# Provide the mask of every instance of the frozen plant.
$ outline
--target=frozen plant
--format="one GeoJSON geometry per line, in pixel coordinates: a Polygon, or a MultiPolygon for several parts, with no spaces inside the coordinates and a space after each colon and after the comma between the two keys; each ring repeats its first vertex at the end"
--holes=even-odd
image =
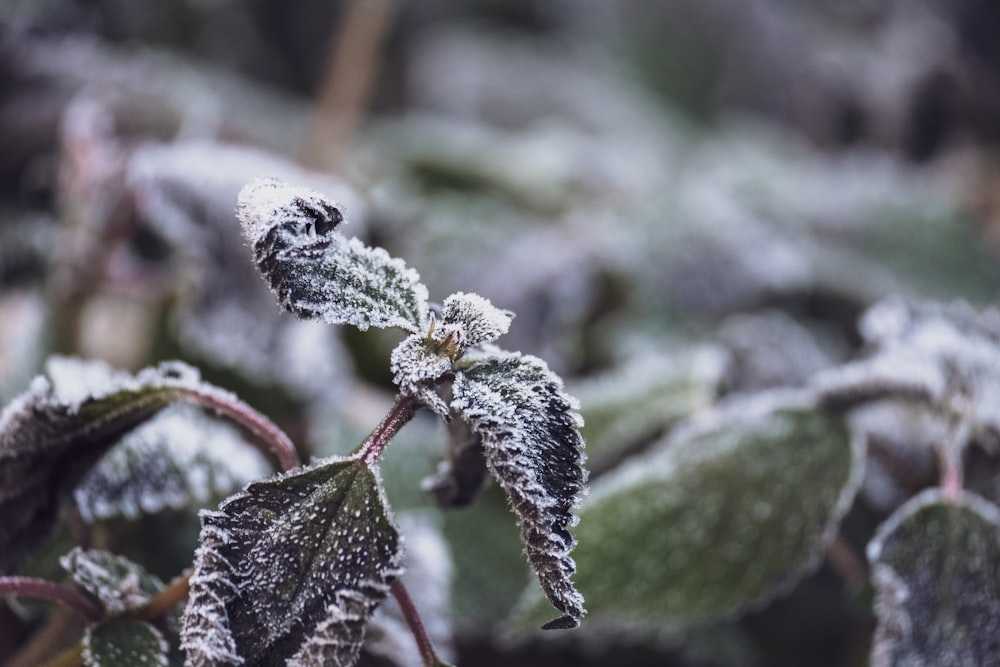
{"type": "Polygon", "coordinates": [[[211,511],[201,511],[201,531],[192,572],[166,585],[126,558],[78,548],[59,561],[83,591],[36,578],[0,576],[0,594],[49,598],[78,611],[88,622],[85,637],[64,662],[90,665],[167,664],[170,649],[160,617],[186,597],[179,640],[187,665],[352,665],[358,660],[372,615],[390,593],[395,597],[424,665],[443,665],[402,582],[403,539],[389,509],[379,473],[379,458],[397,432],[423,407],[450,423],[450,455],[427,487],[444,506],[470,503],[489,472],[505,491],[518,522],[525,553],[545,595],[559,613],[544,629],[576,628],[584,614],[583,599],[572,582],[575,539],[570,531],[587,479],[577,403],[542,360],[492,345],[508,331],[513,315],[476,294],[454,293],[434,312],[417,273],[384,251],[339,234],[345,216],[339,205],[310,190],[264,179],[244,187],[239,198],[239,217],[258,269],[282,306],[299,317],[359,327],[398,327],[408,334],[393,351],[390,362],[398,394],[389,413],[350,455],[329,457],[301,467],[292,444],[278,428],[235,397],[202,381],[193,368],[173,361],[131,377],[92,362],[60,359],[0,416],[0,536],[9,547],[0,560],[0,574],[10,574],[50,531],[62,502],[74,497],[82,520],[101,516],[128,515],[206,498],[205,485],[244,478],[250,466],[237,464],[211,481],[207,475],[175,475],[168,493],[159,479],[122,481],[123,471],[173,470],[186,461],[211,459],[190,449],[166,445],[177,430],[177,417],[150,421],[172,402],[188,402],[219,412],[245,426],[280,459],[284,473],[250,483],[211,511]],[[141,424],[145,430],[126,458],[103,455],[141,424]]]}

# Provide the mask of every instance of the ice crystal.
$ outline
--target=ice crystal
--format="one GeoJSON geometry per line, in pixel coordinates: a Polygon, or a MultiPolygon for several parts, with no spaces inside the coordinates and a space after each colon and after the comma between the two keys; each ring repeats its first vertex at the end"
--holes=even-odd
{"type": "Polygon", "coordinates": [[[176,406],[152,419],[124,437],[120,445],[108,452],[84,477],[74,492],[74,500],[83,519],[88,522],[120,516],[129,519],[170,509],[179,509],[227,495],[250,481],[267,475],[272,469],[258,451],[248,446],[234,427],[209,417],[199,410],[188,406],[176,406]]]}
{"type": "Polygon", "coordinates": [[[83,639],[83,664],[87,667],[134,667],[138,665],[147,665],[151,667],[165,667],[169,664],[168,655],[168,644],[159,629],[149,623],[137,620],[112,619],[89,626],[86,630],[83,639]]]}
{"type": "Polygon", "coordinates": [[[456,374],[451,409],[481,435],[488,467],[505,491],[518,518],[525,552],[547,597],[565,615],[546,624],[545,629],[576,627],[584,613],[582,597],[570,581],[576,566],[570,554],[576,540],[568,529],[576,520],[571,510],[577,507],[586,482],[584,443],[579,431],[582,424],[576,400],[564,392],[561,380],[539,359],[514,353],[502,353],[482,360],[468,369],[456,374]]]}
{"type": "Polygon", "coordinates": [[[76,547],[60,559],[60,563],[78,585],[95,597],[100,603],[103,610],[110,616],[119,616],[127,612],[139,609],[147,604],[163,587],[163,582],[140,566],[124,557],[104,551],[86,550],[76,547]]]}
{"type": "Polygon", "coordinates": [[[368,619],[387,594],[389,585],[400,573],[401,546],[399,536],[387,512],[378,475],[357,458],[332,458],[307,468],[250,484],[245,490],[227,499],[217,511],[202,511],[202,537],[191,582],[191,598],[185,613],[182,644],[192,665],[233,664],[264,665],[288,661],[294,664],[353,665],[361,648],[368,619]]]}
{"type": "Polygon", "coordinates": [[[1000,554],[1000,508],[967,492],[956,500],[947,499],[940,490],[930,489],[911,499],[880,527],[868,548],[868,558],[873,566],[873,577],[877,593],[875,608],[878,617],[871,657],[872,667],[959,665],[991,665],[1000,653],[1000,579],[996,567],[1000,554]]]}
{"type": "Polygon", "coordinates": [[[513,314],[495,307],[486,299],[476,294],[457,293],[448,297],[443,304],[440,322],[432,316],[427,333],[413,333],[401,342],[392,352],[391,363],[395,383],[402,393],[417,396],[426,405],[443,417],[448,418],[447,404],[436,394],[436,385],[452,369],[453,363],[462,357],[470,348],[492,342],[508,331],[513,314]]]}
{"type": "Polygon", "coordinates": [[[398,259],[390,257],[384,249],[367,247],[356,238],[346,239],[336,229],[344,220],[343,212],[336,203],[307,188],[295,187],[271,179],[256,181],[244,187],[239,196],[239,215],[245,234],[253,249],[256,264],[283,307],[303,319],[320,319],[331,324],[352,324],[363,330],[369,327],[399,327],[412,333],[421,330],[427,322],[427,291],[416,272],[398,259]]]}
{"type": "Polygon", "coordinates": [[[55,520],[59,504],[94,463],[124,435],[162,410],[186,390],[204,389],[196,370],[178,362],[166,362],[157,367],[147,368],[134,376],[112,371],[106,364],[65,358],[53,358],[47,365],[48,377],[36,376],[28,390],[5,408],[0,418],[0,541],[5,547],[0,556],[0,573],[13,569],[23,556],[43,539],[55,520]]]}

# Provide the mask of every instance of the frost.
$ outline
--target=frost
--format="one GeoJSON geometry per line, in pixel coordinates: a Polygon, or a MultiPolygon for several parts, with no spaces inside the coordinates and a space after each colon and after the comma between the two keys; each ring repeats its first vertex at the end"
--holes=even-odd
{"type": "Polygon", "coordinates": [[[193,665],[228,664],[266,665],[289,661],[310,664],[352,664],[361,648],[366,622],[387,594],[390,582],[400,574],[401,547],[399,536],[388,514],[377,474],[358,459],[335,457],[304,469],[250,484],[245,490],[227,499],[216,512],[202,511],[202,538],[191,583],[191,598],[185,613],[182,645],[193,665]]]}
{"type": "Polygon", "coordinates": [[[244,187],[239,196],[239,215],[245,235],[252,245],[255,263],[283,307],[303,319],[319,319],[332,324],[351,324],[363,330],[369,327],[399,327],[412,333],[421,330],[427,322],[427,291],[416,272],[380,248],[365,247],[357,238],[346,239],[335,230],[343,220],[343,213],[337,204],[310,189],[295,187],[273,179],[256,181],[244,187]]]}
{"type": "Polygon", "coordinates": [[[101,622],[88,627],[84,634],[82,659],[86,667],[134,667],[138,665],[147,665],[153,667],[165,667],[169,664],[168,655],[168,645],[161,632],[154,626],[144,621],[115,619],[101,622]]]}
{"type": "Polygon", "coordinates": [[[406,338],[393,350],[390,367],[394,374],[394,382],[402,393],[418,397],[424,404],[443,417],[448,418],[448,405],[436,394],[436,385],[452,369],[453,363],[462,357],[470,348],[490,343],[508,331],[513,314],[495,307],[487,299],[475,294],[455,293],[446,299],[442,308],[440,324],[433,315],[426,333],[415,333],[406,338]]]}
{"type": "Polygon", "coordinates": [[[864,457],[861,438],[852,438],[842,419],[812,407],[808,396],[795,392],[746,397],[678,426],[648,452],[631,458],[598,480],[580,510],[577,583],[596,618],[670,626],[698,625],[729,618],[785,592],[816,566],[850,506],[860,483],[864,457]]]}
{"type": "Polygon", "coordinates": [[[570,554],[576,540],[567,528],[576,521],[571,511],[577,507],[586,482],[584,442],[578,431],[582,425],[576,400],[564,392],[561,380],[538,358],[507,353],[484,359],[470,368],[456,374],[451,409],[481,436],[488,468],[505,491],[518,518],[525,552],[548,599],[565,615],[546,624],[545,628],[575,628],[584,613],[582,597],[570,581],[576,566],[570,554]]]}
{"type": "Polygon", "coordinates": [[[972,494],[964,493],[956,500],[948,500],[940,490],[929,489],[910,500],[879,528],[867,550],[877,594],[875,606],[878,623],[874,637],[871,659],[872,667],[929,667],[941,665],[991,665],[1000,653],[1000,580],[996,565],[1000,558],[1000,508],[972,494]]]}
{"type": "Polygon", "coordinates": [[[95,462],[124,435],[159,412],[186,391],[203,391],[209,386],[199,381],[197,370],[178,362],[168,362],[141,371],[135,376],[113,371],[104,363],[54,357],[47,366],[48,377],[36,377],[27,391],[6,407],[0,417],[0,542],[6,546],[0,555],[0,573],[12,570],[25,554],[43,539],[53,524],[61,501],[95,462]]]}
{"type": "Polygon", "coordinates": [[[249,446],[232,426],[207,416],[200,410],[187,406],[175,406],[125,436],[120,445],[108,452],[81,481],[74,492],[74,500],[83,519],[88,522],[120,516],[130,519],[168,509],[178,509],[207,502],[211,498],[224,496],[254,479],[266,476],[272,469],[257,450],[249,446]]]}
{"type": "Polygon", "coordinates": [[[120,616],[124,613],[142,608],[163,588],[163,582],[140,566],[124,557],[104,551],[86,550],[76,547],[60,559],[60,563],[78,585],[95,597],[109,616],[120,616]]]}

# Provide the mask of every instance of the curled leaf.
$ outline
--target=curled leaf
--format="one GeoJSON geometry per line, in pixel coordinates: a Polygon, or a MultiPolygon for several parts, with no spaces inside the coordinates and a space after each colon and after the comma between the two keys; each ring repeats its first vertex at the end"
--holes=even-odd
{"type": "Polygon", "coordinates": [[[252,484],[223,503],[218,511],[201,513],[203,526],[181,641],[191,665],[354,664],[362,645],[366,623],[387,594],[389,585],[400,573],[401,548],[399,535],[388,514],[377,474],[358,458],[333,458],[311,467],[252,484]]]}
{"type": "Polygon", "coordinates": [[[383,328],[396,327],[412,332],[420,331],[427,322],[427,291],[416,272],[382,249],[366,247],[356,238],[346,239],[337,230],[345,217],[336,203],[307,188],[296,187],[271,179],[256,181],[244,187],[239,196],[239,215],[245,234],[253,249],[255,262],[283,308],[304,319],[319,319],[332,324],[351,324],[363,330],[371,326],[383,328]]]}
{"type": "Polygon", "coordinates": [[[76,547],[60,559],[60,563],[70,574],[75,582],[98,600],[106,613],[111,616],[118,616],[145,606],[163,587],[163,582],[139,565],[122,556],[99,550],[86,550],[76,547]]]}
{"type": "Polygon", "coordinates": [[[134,376],[114,371],[104,363],[53,357],[46,366],[48,377],[36,377],[27,391],[6,407],[0,417],[0,543],[5,547],[0,553],[0,573],[12,570],[26,553],[44,539],[55,521],[59,504],[95,462],[124,435],[159,412],[186,391],[203,387],[194,368],[178,362],[166,362],[155,368],[148,368],[134,376]]]}
{"type": "Polygon", "coordinates": [[[1000,558],[1000,508],[977,496],[966,493],[951,501],[939,489],[930,489],[913,498],[901,507],[879,529],[868,547],[868,557],[873,566],[878,622],[872,647],[871,664],[875,667],[958,665],[992,665],[1000,653],[1000,574],[996,569],[1000,558]]]}
{"type": "Polygon", "coordinates": [[[576,566],[570,554],[576,542],[568,528],[576,522],[572,510],[577,507],[586,482],[584,442],[579,432],[582,422],[575,399],[564,392],[561,380],[538,358],[513,353],[486,358],[456,375],[451,408],[481,436],[488,468],[505,491],[518,518],[525,552],[548,599],[565,615],[546,624],[545,629],[575,628],[584,613],[582,597],[571,581],[576,566]]]}

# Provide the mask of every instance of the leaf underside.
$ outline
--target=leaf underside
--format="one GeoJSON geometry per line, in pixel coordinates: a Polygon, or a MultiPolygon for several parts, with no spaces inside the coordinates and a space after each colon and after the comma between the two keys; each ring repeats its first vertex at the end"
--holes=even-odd
{"type": "Polygon", "coordinates": [[[487,359],[456,375],[451,408],[481,436],[487,465],[508,496],[511,506],[517,515],[526,554],[549,601],[565,615],[542,626],[549,630],[576,627],[584,613],[583,600],[571,581],[575,566],[571,553],[576,541],[568,529],[576,521],[573,513],[586,482],[584,443],[579,432],[581,422],[575,401],[563,391],[561,381],[537,358],[514,353],[487,359]]]}
{"type": "Polygon", "coordinates": [[[50,378],[37,377],[30,389],[9,405],[0,416],[0,545],[0,573],[12,572],[24,556],[44,539],[54,524],[60,503],[92,465],[125,434],[152,417],[176,399],[183,390],[201,385],[196,369],[176,362],[169,362],[144,370],[135,376],[114,372],[103,363],[55,357],[47,366],[50,378]]]}
{"type": "Polygon", "coordinates": [[[390,583],[400,574],[401,545],[398,533],[387,513],[377,475],[358,459],[333,459],[319,465],[252,484],[223,503],[219,511],[202,513],[203,528],[185,616],[182,644],[192,665],[239,664],[249,665],[298,664],[351,665],[358,657],[368,619],[385,597],[390,583]]]}
{"type": "Polygon", "coordinates": [[[595,485],[580,514],[577,581],[593,613],[609,618],[679,625],[707,623],[735,615],[788,589],[817,563],[859,485],[862,453],[839,418],[811,409],[785,409],[754,416],[735,413],[715,425],[686,437],[672,439],[643,457],[630,461],[595,485]]]}
{"type": "Polygon", "coordinates": [[[347,239],[336,230],[344,217],[338,205],[314,191],[290,186],[272,179],[248,184],[239,195],[239,215],[254,254],[254,261],[282,307],[303,319],[318,319],[331,324],[351,324],[363,330],[369,327],[399,327],[412,333],[422,329],[427,321],[427,291],[416,272],[380,248],[367,247],[355,238],[347,239]]]}
{"type": "Polygon", "coordinates": [[[907,502],[879,529],[868,548],[877,593],[875,609],[878,621],[873,643],[871,663],[874,667],[929,667],[943,665],[994,665],[1000,649],[1000,508],[976,496],[965,494],[955,502],[947,500],[939,489],[930,489],[907,502]]]}

